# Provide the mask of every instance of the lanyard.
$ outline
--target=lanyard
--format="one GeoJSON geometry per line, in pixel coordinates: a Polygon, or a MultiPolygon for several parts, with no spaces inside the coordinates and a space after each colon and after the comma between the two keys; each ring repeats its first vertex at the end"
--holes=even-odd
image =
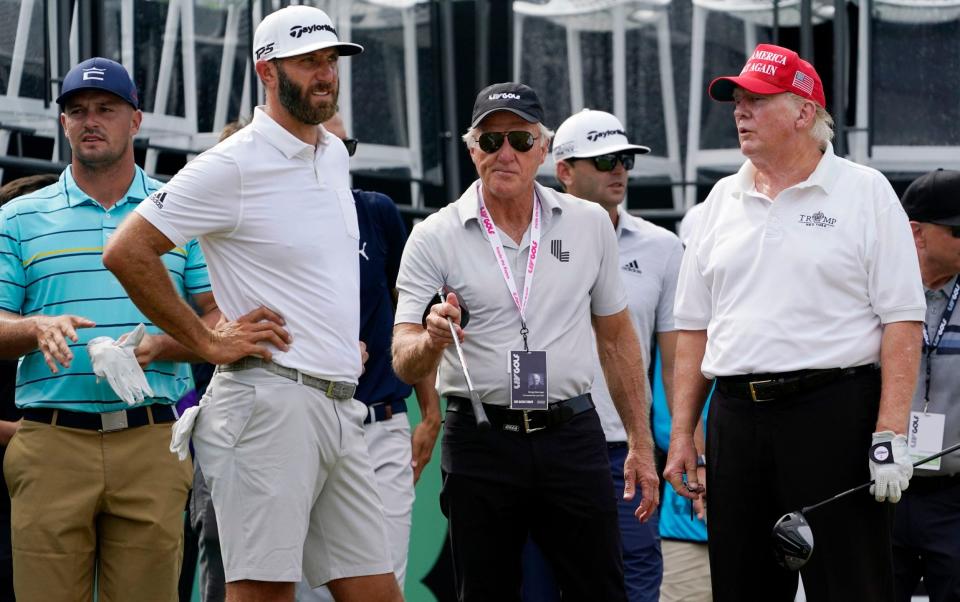
{"type": "Polygon", "coordinates": [[[529,351],[527,340],[528,329],[525,320],[525,314],[532,287],[534,273],[537,261],[541,227],[540,199],[535,193],[531,221],[528,259],[526,263],[526,273],[522,295],[518,292],[509,262],[506,257],[499,233],[483,201],[482,192],[478,187],[478,199],[481,228],[490,245],[508,289],[520,314],[521,324],[521,334],[523,338],[524,350],[529,351]]]}
{"type": "Polygon", "coordinates": [[[929,402],[929,396],[931,383],[932,369],[932,355],[937,351],[948,323],[956,306],[957,301],[960,296],[960,277],[958,277],[955,283],[951,294],[942,314],[940,322],[932,342],[931,343],[925,324],[923,330],[923,341],[926,358],[924,406],[924,413],[926,413],[929,402]]]}

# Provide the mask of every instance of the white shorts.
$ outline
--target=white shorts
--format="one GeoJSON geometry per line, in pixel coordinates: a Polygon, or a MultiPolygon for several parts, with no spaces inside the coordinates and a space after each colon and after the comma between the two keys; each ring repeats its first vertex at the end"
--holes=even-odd
{"type": "Polygon", "coordinates": [[[218,523],[226,581],[251,580],[295,583],[304,578],[314,587],[339,578],[391,573],[392,567],[381,502],[378,494],[363,432],[366,407],[356,400],[333,401],[319,391],[258,368],[239,372],[216,373],[203,399],[193,432],[194,447],[211,492],[218,523]]]}
{"type": "MultiPolygon", "coordinates": [[[[408,558],[412,513],[415,495],[411,462],[412,456],[410,424],[407,413],[398,413],[389,420],[367,424],[364,428],[368,447],[374,467],[375,475],[383,505],[395,577],[402,592],[404,586],[408,558]]],[[[332,602],[333,598],[327,587],[312,589],[302,581],[296,587],[296,598],[298,602],[332,602]]]]}

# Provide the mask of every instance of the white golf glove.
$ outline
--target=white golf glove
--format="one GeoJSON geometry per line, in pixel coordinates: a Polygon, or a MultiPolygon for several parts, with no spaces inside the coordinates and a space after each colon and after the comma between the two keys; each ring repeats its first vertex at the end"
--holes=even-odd
{"type": "Polygon", "coordinates": [[[146,396],[153,396],[153,392],[147,381],[145,376],[137,361],[134,350],[141,341],[145,333],[145,326],[141,323],[132,332],[128,333],[121,344],[108,337],[96,337],[88,342],[87,347],[93,369],[99,383],[102,378],[106,380],[115,393],[129,405],[134,405],[142,402],[146,396]]]}
{"type": "Polygon", "coordinates": [[[873,434],[869,457],[869,466],[871,477],[875,482],[870,488],[870,492],[878,502],[887,501],[897,503],[901,498],[902,492],[908,488],[909,480],[913,473],[913,468],[907,448],[907,441],[905,435],[896,435],[891,431],[882,431],[873,434]]]}
{"type": "Polygon", "coordinates": [[[179,418],[172,429],[172,434],[170,446],[170,451],[177,454],[181,461],[185,460],[189,452],[190,441],[195,422],[201,406],[192,406],[185,411],[179,418]]]}

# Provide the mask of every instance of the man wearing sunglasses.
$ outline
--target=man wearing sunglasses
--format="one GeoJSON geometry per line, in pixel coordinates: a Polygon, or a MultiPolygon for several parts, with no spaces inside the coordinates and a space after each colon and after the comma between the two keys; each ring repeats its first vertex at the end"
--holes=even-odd
{"type": "MultiPolygon", "coordinates": [[[[654,336],[660,350],[663,380],[668,399],[672,395],[673,364],[676,336],[673,321],[673,303],[683,246],[675,234],[628,213],[621,205],[626,194],[629,171],[633,166],[636,155],[650,152],[648,147],[630,143],[620,121],[611,113],[585,109],[568,118],[558,129],[552,145],[557,177],[568,193],[600,205],[607,213],[617,236],[619,253],[618,270],[626,288],[631,319],[642,346],[652,345],[654,336]]],[[[626,586],[630,602],[658,601],[663,565],[657,517],[640,524],[633,516],[639,500],[620,500],[618,509],[623,551],[626,586]]],[[[627,447],[627,434],[613,404],[599,361],[595,360],[595,376],[592,392],[606,437],[612,478],[617,485],[622,479],[627,447]]],[[[648,373],[651,356],[647,353],[644,374],[648,373]]]]}
{"type": "Polygon", "coordinates": [[[820,78],[812,65],[787,48],[762,43],[752,54],[739,75],[715,78],[707,90],[716,101],[730,102],[744,163],[737,173],[719,180],[704,202],[702,220],[684,254],[676,293],[675,324],[678,329],[672,429],[664,477],[680,496],[698,498],[702,488],[693,433],[714,378],[707,423],[706,478],[710,512],[708,539],[713,595],[716,602],[749,600],[792,601],[797,590],[798,574],[779,565],[771,551],[771,529],[779,517],[873,478],[870,495],[853,496],[810,517],[818,549],[803,568],[803,585],[809,600],[893,600],[889,504],[898,501],[912,474],[905,434],[919,361],[925,302],[908,220],[889,182],[877,171],[836,156],[830,143],[833,133],[820,78]]]}
{"type": "Polygon", "coordinates": [[[476,99],[470,128],[463,137],[480,178],[458,199],[414,228],[405,249],[398,279],[399,301],[394,331],[393,360],[398,375],[407,382],[416,382],[439,366],[439,390],[447,399],[441,465],[444,481],[440,504],[447,518],[459,600],[515,600],[521,587],[521,552],[529,534],[552,565],[566,600],[626,602],[616,505],[603,430],[589,393],[594,374],[594,339],[613,399],[628,434],[624,495],[631,500],[638,485],[643,493],[636,517],[645,521],[655,514],[658,498],[640,347],[630,319],[620,275],[615,234],[601,207],[541,186],[533,179],[546,154],[552,132],[543,125],[543,108],[534,90],[522,84],[506,83],[485,87],[476,99]],[[479,394],[492,428],[486,432],[478,427],[450,330],[460,339],[474,390],[479,394]],[[442,303],[432,302],[442,284],[454,289],[471,309],[468,328],[460,328],[461,313],[457,295],[450,292],[442,303]],[[542,386],[531,386],[533,374],[541,374],[542,386]]]}
{"type": "MultiPolygon", "coordinates": [[[[924,343],[918,385],[913,396],[908,432],[909,448],[913,461],[960,441],[960,313],[954,313],[960,291],[960,171],[938,170],[921,176],[908,187],[901,199],[914,236],[927,303],[924,343]]],[[[896,510],[893,537],[894,570],[896,602],[909,602],[921,577],[931,601],[960,600],[960,452],[954,452],[937,461],[918,466],[896,510]]]]}

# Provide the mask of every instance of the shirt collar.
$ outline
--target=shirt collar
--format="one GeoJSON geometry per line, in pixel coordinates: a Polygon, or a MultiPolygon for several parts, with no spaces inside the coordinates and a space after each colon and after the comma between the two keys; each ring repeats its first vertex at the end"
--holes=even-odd
{"type": "MultiPolygon", "coordinates": [[[[312,157],[315,150],[313,146],[299,139],[269,116],[261,107],[256,107],[251,125],[255,130],[263,135],[267,141],[276,148],[288,159],[307,153],[312,157]]],[[[332,136],[322,125],[318,125],[319,133],[318,141],[321,146],[325,146],[329,143],[332,136]]]]}
{"type": "MultiPolygon", "coordinates": [[[[461,224],[465,227],[470,220],[479,220],[479,206],[478,193],[482,182],[478,179],[471,184],[459,199],[457,205],[458,214],[461,224]]],[[[534,181],[535,193],[540,199],[544,231],[549,227],[553,213],[562,213],[562,208],[557,201],[555,191],[546,188],[534,181]]]]}
{"type": "Polygon", "coordinates": [[[630,232],[639,233],[641,229],[639,221],[634,219],[624,208],[622,204],[617,209],[618,216],[617,235],[619,239],[624,232],[630,232]]]}
{"type": "MultiPolygon", "coordinates": [[[[78,186],[72,174],[72,166],[68,165],[61,175],[59,185],[68,202],[69,206],[73,207],[78,205],[87,204],[101,205],[78,186]]],[[[128,189],[121,199],[111,208],[120,206],[129,201],[138,203],[146,198],[150,193],[147,186],[147,176],[140,167],[135,165],[134,176],[128,189]]]]}
{"type": "MultiPolygon", "coordinates": [[[[799,189],[817,186],[829,195],[833,190],[840,175],[840,168],[838,159],[833,150],[832,144],[828,142],[817,166],[807,179],[790,187],[799,189]]],[[[736,189],[735,194],[739,195],[748,194],[755,189],[755,178],[757,171],[751,161],[747,159],[736,174],[736,189]]]]}

